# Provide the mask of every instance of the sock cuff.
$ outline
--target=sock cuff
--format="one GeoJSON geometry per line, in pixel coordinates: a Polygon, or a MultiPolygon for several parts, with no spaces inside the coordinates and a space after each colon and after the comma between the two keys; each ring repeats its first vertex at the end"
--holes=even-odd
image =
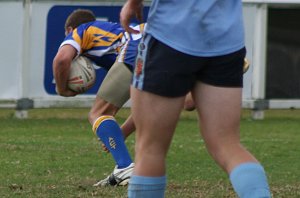
{"type": "Polygon", "coordinates": [[[138,184],[145,185],[143,184],[148,185],[162,185],[166,184],[166,180],[167,180],[166,176],[156,177],[148,177],[142,176],[132,175],[130,180],[130,184],[138,184]]]}
{"type": "Polygon", "coordinates": [[[101,123],[107,120],[111,120],[116,121],[114,117],[110,115],[105,115],[98,117],[94,122],[92,128],[92,129],[94,133],[95,135],[97,130],[97,129],[101,123]]]}
{"type": "Polygon", "coordinates": [[[158,177],[146,177],[142,176],[132,175],[132,176],[129,182],[128,191],[128,197],[131,198],[135,198],[139,197],[146,198],[163,198],[166,187],[166,176],[158,177]]]}
{"type": "Polygon", "coordinates": [[[230,175],[230,179],[231,179],[237,176],[245,171],[249,172],[249,170],[258,171],[265,173],[264,169],[261,165],[261,164],[254,162],[246,162],[248,163],[243,163],[237,166],[231,171],[230,175]]]}

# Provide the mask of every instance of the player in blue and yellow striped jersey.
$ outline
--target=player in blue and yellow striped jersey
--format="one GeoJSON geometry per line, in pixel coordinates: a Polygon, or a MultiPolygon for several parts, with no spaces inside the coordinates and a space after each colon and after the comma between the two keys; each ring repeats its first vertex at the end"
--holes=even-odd
{"type": "MultiPolygon", "coordinates": [[[[53,61],[53,71],[56,83],[56,90],[59,95],[67,97],[74,96],[79,94],[68,89],[67,82],[70,70],[71,63],[73,59],[80,55],[86,56],[98,65],[107,69],[108,72],[101,85],[98,92],[94,103],[90,110],[88,118],[94,132],[102,142],[112,155],[116,163],[116,166],[112,174],[103,180],[98,182],[93,186],[118,185],[126,185],[131,175],[134,165],[124,142],[125,137],[134,130],[134,125],[130,117],[122,128],[123,134],[114,116],[130,97],[130,91],[129,91],[137,48],[141,35],[132,35],[125,33],[121,26],[117,23],[96,21],[94,14],[88,10],[75,10],[67,19],[65,25],[66,37],[62,43],[53,61]]],[[[135,27],[137,31],[145,25],[142,24],[135,27]]]]}

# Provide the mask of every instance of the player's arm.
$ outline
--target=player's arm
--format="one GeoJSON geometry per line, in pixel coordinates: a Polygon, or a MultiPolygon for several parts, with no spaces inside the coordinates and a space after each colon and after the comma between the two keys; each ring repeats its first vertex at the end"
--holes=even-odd
{"type": "Polygon", "coordinates": [[[77,95],[77,93],[72,91],[68,88],[68,79],[70,71],[71,63],[73,59],[77,54],[77,52],[75,48],[70,45],[63,45],[58,51],[53,61],[53,74],[55,79],[56,85],[56,90],[59,95],[68,97],[69,96],[73,96],[77,95]]]}
{"type": "Polygon", "coordinates": [[[140,33],[140,32],[130,27],[130,20],[133,18],[135,18],[141,22],[142,22],[143,18],[143,0],[127,0],[127,1],[122,8],[121,12],[120,13],[120,22],[126,32],[135,34],[140,33]]]}

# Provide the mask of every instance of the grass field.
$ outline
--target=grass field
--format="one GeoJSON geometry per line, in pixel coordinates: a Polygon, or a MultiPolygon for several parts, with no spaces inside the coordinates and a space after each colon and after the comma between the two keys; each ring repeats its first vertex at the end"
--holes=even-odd
{"type": "MultiPolygon", "coordinates": [[[[111,172],[114,166],[111,156],[101,151],[100,146],[87,121],[88,109],[41,109],[29,110],[29,119],[19,120],[14,118],[14,110],[0,109],[0,197],[40,198],[83,197],[111,197],[116,198],[127,197],[127,187],[92,188],[92,184],[98,179],[103,178],[111,172]]],[[[264,120],[252,120],[250,111],[244,109],[241,124],[241,141],[263,164],[267,172],[273,196],[277,198],[295,198],[300,197],[300,110],[266,110],[264,120]]],[[[183,112],[168,155],[168,184],[166,198],[230,198],[235,196],[226,174],[217,166],[208,155],[203,142],[200,137],[197,129],[195,112],[183,112]]],[[[118,115],[117,119],[121,124],[130,112],[124,108],[118,115]]],[[[133,155],[134,141],[133,136],[126,141],[130,151],[133,155]]]]}

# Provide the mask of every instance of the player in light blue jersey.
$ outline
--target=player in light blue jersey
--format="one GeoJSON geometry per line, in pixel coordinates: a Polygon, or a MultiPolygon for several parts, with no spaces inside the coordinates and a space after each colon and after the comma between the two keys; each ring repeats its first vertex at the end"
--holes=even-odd
{"type": "MultiPolygon", "coordinates": [[[[132,85],[131,93],[132,103],[132,114],[136,127],[136,146],[134,171],[128,186],[128,198],[163,198],[166,186],[166,157],[184,101],[186,94],[191,90],[200,122],[201,133],[209,153],[216,162],[228,175],[235,191],[240,198],[269,198],[271,195],[266,175],[262,166],[254,156],[240,144],[239,128],[243,80],[243,65],[246,52],[244,45],[244,32],[241,0],[153,0],[149,12],[145,34],[140,43],[132,85]]],[[[120,14],[120,21],[126,31],[132,33],[137,33],[129,25],[130,19],[137,16],[140,20],[142,15],[143,0],[127,0],[120,14]]]]}
{"type": "MultiPolygon", "coordinates": [[[[88,10],[75,10],[68,18],[65,25],[66,37],[62,43],[53,61],[53,71],[56,83],[56,89],[58,94],[65,97],[74,96],[78,94],[69,89],[67,84],[71,63],[74,58],[80,55],[86,56],[97,64],[109,70],[100,87],[93,105],[90,110],[88,118],[94,132],[102,142],[112,155],[116,163],[116,166],[112,174],[103,180],[98,182],[93,186],[102,186],[111,185],[115,186],[127,184],[133,169],[134,165],[124,142],[124,138],[130,134],[134,129],[134,125],[130,117],[120,128],[114,117],[118,110],[123,106],[130,96],[129,90],[132,77],[132,72],[137,51],[137,46],[142,35],[131,35],[125,32],[121,26],[117,23],[96,21],[93,13],[88,10]]],[[[138,30],[144,27],[144,23],[134,27],[138,30]]]]}

